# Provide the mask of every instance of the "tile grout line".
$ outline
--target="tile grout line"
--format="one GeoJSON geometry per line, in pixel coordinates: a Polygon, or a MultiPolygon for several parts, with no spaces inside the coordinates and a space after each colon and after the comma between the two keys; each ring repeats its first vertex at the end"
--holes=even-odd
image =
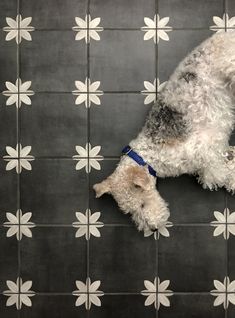
{"type": "MultiPolygon", "coordinates": [[[[209,223],[176,223],[172,225],[172,228],[181,227],[205,227],[212,228],[211,224],[209,223]]],[[[33,224],[37,227],[69,227],[73,228],[73,227],[72,223],[37,223],[37,222],[33,224]]],[[[135,226],[131,224],[121,223],[106,223],[102,222],[104,227],[118,227],[135,228],[135,226]]],[[[80,223],[79,226],[85,226],[88,224],[84,223],[80,223]]],[[[4,223],[0,224],[0,227],[5,227],[4,223]]],[[[217,223],[217,225],[225,225],[225,223],[217,223]]],[[[235,223],[226,223],[229,225],[235,225],[235,223]]],[[[22,223],[19,225],[27,225],[27,223],[22,223]]],[[[96,223],[88,223],[91,225],[96,225],[96,223]]]]}
{"type": "MultiPolygon", "coordinates": [[[[210,30],[210,27],[188,27],[190,28],[184,27],[172,27],[172,30],[175,31],[199,31],[210,30]]],[[[36,28],[35,27],[34,32],[69,32],[72,30],[67,28],[59,29],[58,28],[56,29],[51,28],[45,29],[41,28],[36,28]]],[[[129,28],[106,28],[104,27],[102,31],[134,31],[134,32],[138,31],[143,32],[141,28],[143,27],[129,28]]],[[[167,28],[165,27],[159,27],[158,30],[167,30],[167,28]]],[[[80,30],[86,30],[89,28],[77,28],[78,32],[80,30]]],[[[215,27],[216,30],[224,29],[224,27],[215,27]]],[[[90,28],[90,30],[97,30],[97,28],[90,28]]],[[[148,30],[155,30],[155,28],[148,28],[148,30]]],[[[21,30],[29,30],[26,28],[21,28],[21,30]]],[[[235,27],[229,27],[233,29],[235,28],[235,27]]]]}
{"type": "MultiPolygon", "coordinates": [[[[225,14],[225,32],[227,32],[227,14],[226,16],[227,10],[227,0],[223,0],[223,14],[225,14]]],[[[228,310],[227,305],[228,297],[227,290],[228,286],[227,278],[225,283],[226,285],[225,303],[226,304],[225,309],[225,318],[229,317],[228,316],[228,310]]],[[[226,262],[225,260],[226,266],[226,277],[228,277],[228,238],[226,241],[226,249],[225,254],[226,262]]],[[[225,192],[225,204],[226,212],[227,212],[228,204],[228,194],[229,193],[225,192]]],[[[228,232],[228,226],[227,222],[228,220],[227,213],[225,215],[226,219],[226,223],[225,228],[226,238],[229,233],[228,232]]]]}
{"type": "MultiPolygon", "coordinates": [[[[229,272],[228,267],[228,249],[228,239],[226,239],[226,249],[225,254],[226,262],[225,260],[226,266],[226,277],[228,277],[229,272]]],[[[225,311],[225,318],[227,318],[228,314],[227,308],[228,292],[227,287],[228,289],[228,283],[226,278],[226,283],[225,281],[226,287],[226,291],[225,300],[226,304],[225,311]]],[[[226,238],[228,234],[229,236],[228,227],[227,218],[227,213],[225,215],[226,219],[226,223],[225,228],[226,238]]],[[[228,204],[228,195],[226,191],[225,196],[225,202],[226,212],[227,212],[228,204]]]]}
{"type": "MultiPolygon", "coordinates": [[[[87,27],[88,27],[86,36],[87,36],[86,50],[87,56],[87,100],[88,104],[87,111],[87,135],[88,151],[87,149],[88,157],[88,161],[87,188],[87,197],[88,217],[88,237],[90,237],[90,212],[89,214],[90,206],[90,192],[89,194],[90,186],[90,171],[89,173],[90,165],[90,157],[89,159],[90,151],[89,147],[90,143],[90,99],[89,95],[90,71],[90,45],[89,30],[89,26],[90,20],[89,22],[90,10],[90,0],[87,0],[87,27]]],[[[88,238],[87,243],[87,278],[90,277],[90,241],[88,238]]],[[[88,305],[90,301],[89,297],[89,286],[87,283],[87,291],[88,305]]],[[[91,317],[90,316],[90,312],[91,311],[87,310],[86,315],[87,318],[91,317]]]]}
{"type": "MultiPolygon", "coordinates": [[[[35,295],[40,296],[64,296],[62,295],[70,296],[74,297],[73,296],[71,292],[45,292],[37,291],[36,290],[35,295]]],[[[104,295],[120,296],[121,295],[140,295],[142,294],[138,291],[126,291],[128,292],[122,291],[118,292],[104,292],[104,295]]],[[[210,292],[208,291],[190,291],[186,292],[180,291],[179,292],[175,291],[174,294],[177,295],[210,295],[210,292]]],[[[77,294],[81,295],[88,294],[87,292],[80,292],[77,294]]],[[[96,294],[99,295],[99,293],[97,292],[92,292],[92,294],[96,294]]],[[[224,294],[224,292],[219,292],[216,294],[224,294]]],[[[11,292],[12,296],[13,295],[18,293],[11,292]]],[[[23,296],[25,293],[27,296],[27,292],[22,292],[23,296]]],[[[159,292],[159,294],[164,294],[164,292],[159,292]]],[[[3,292],[0,292],[0,295],[3,295],[3,292]]],[[[151,294],[155,294],[155,292],[150,292],[151,294]]],[[[235,294],[232,292],[228,293],[231,294],[235,294]]]]}
{"type": "MultiPolygon", "coordinates": [[[[157,82],[158,74],[158,61],[159,63],[158,56],[158,44],[157,37],[158,19],[159,5],[159,1],[157,0],[155,0],[155,6],[156,24],[156,31],[155,29],[156,34],[155,53],[155,74],[156,88],[155,86],[156,94],[156,100],[158,97],[158,89],[157,85],[158,81],[157,82]]],[[[156,271],[156,313],[156,318],[160,317],[159,316],[158,309],[158,301],[159,303],[158,296],[158,286],[159,268],[159,244],[158,235],[157,238],[155,241],[155,247],[156,271]]],[[[158,187],[157,184],[156,187],[158,187]]]]}
{"type": "MultiPolygon", "coordinates": [[[[20,114],[19,110],[20,96],[20,85],[19,81],[20,75],[20,31],[19,33],[20,25],[20,21],[18,18],[18,23],[17,28],[18,26],[17,35],[18,40],[17,47],[17,80],[18,78],[17,91],[18,89],[17,95],[18,107],[16,107],[17,115],[17,124],[16,122],[17,128],[17,143],[19,147],[20,137],[20,127],[19,129],[20,123],[20,114]]],[[[18,257],[17,255],[18,263],[18,277],[21,277],[21,243],[19,239],[18,241],[18,257]]],[[[17,174],[17,210],[20,210],[20,190],[20,174],[17,174]]],[[[20,12],[20,7],[21,5],[20,0],[17,0],[17,15],[19,18],[20,12]]],[[[19,286],[18,305],[20,309],[20,301],[21,285],[19,281],[19,286]]],[[[18,224],[19,230],[19,236],[21,232],[20,220],[19,218],[19,226],[18,224]]],[[[17,162],[18,164],[18,169],[20,169],[20,162],[19,158],[17,162]]],[[[21,310],[19,310],[18,313],[18,317],[20,318],[21,316],[21,310]]],[[[18,159],[20,156],[20,149],[18,146],[18,159]]]]}

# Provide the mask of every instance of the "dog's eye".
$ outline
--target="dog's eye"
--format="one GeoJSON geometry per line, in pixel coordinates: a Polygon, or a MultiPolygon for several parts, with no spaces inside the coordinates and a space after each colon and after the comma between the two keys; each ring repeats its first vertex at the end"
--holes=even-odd
{"type": "Polygon", "coordinates": [[[134,188],[138,189],[142,189],[140,188],[142,187],[136,184],[134,184],[134,188]]]}
{"type": "Polygon", "coordinates": [[[143,209],[145,205],[146,204],[141,204],[141,208],[143,209]]]}

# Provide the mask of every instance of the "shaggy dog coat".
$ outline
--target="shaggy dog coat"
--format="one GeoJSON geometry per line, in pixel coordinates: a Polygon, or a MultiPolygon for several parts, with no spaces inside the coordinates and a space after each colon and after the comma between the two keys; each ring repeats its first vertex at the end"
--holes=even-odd
{"type": "MultiPolygon", "coordinates": [[[[157,176],[162,178],[170,176],[178,176],[184,173],[198,175],[198,180],[204,188],[215,189],[219,187],[224,187],[229,191],[235,191],[235,167],[234,150],[229,145],[229,139],[234,127],[235,119],[234,113],[235,107],[235,32],[222,32],[215,34],[193,50],[179,65],[162,90],[158,95],[157,102],[153,106],[142,129],[137,138],[131,141],[129,145],[150,165],[157,171],[157,176]]],[[[148,169],[140,166],[133,160],[127,156],[123,156],[114,173],[101,183],[94,186],[98,198],[105,193],[109,193],[113,195],[122,210],[126,213],[131,213],[134,220],[140,230],[154,230],[166,222],[169,213],[167,205],[158,192],[155,186],[156,179],[148,173],[148,169]]]]}

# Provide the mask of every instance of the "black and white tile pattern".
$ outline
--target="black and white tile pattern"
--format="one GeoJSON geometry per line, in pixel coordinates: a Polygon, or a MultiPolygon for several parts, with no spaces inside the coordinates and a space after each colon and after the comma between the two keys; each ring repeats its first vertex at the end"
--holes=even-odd
{"type": "MultiPolygon", "coordinates": [[[[190,50],[214,32],[235,30],[235,2],[231,0],[113,0],[0,0],[0,60],[1,64],[0,81],[0,156],[0,251],[0,316],[4,318],[114,317],[122,318],[131,317],[168,318],[172,317],[233,318],[235,313],[235,198],[223,190],[212,192],[202,189],[193,177],[185,176],[157,181],[159,190],[171,205],[171,219],[157,232],[139,233],[126,215],[120,212],[114,200],[108,194],[99,200],[95,199],[91,185],[108,176],[118,163],[121,148],[133,139],[143,124],[146,115],[169,76],[180,61],[190,50]]],[[[230,142],[235,143],[234,134],[230,142]]]]}

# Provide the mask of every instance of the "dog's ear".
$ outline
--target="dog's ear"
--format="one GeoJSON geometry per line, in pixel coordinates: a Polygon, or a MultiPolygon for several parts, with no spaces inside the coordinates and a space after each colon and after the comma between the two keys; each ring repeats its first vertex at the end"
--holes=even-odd
{"type": "Polygon", "coordinates": [[[110,193],[111,188],[110,185],[110,181],[108,178],[106,179],[100,183],[94,185],[93,188],[95,190],[96,194],[96,198],[98,198],[102,196],[102,195],[106,193],[110,193]]]}
{"type": "Polygon", "coordinates": [[[139,187],[145,190],[149,190],[151,185],[148,169],[147,167],[133,166],[128,168],[128,175],[132,183],[133,184],[137,187],[139,187]]]}

